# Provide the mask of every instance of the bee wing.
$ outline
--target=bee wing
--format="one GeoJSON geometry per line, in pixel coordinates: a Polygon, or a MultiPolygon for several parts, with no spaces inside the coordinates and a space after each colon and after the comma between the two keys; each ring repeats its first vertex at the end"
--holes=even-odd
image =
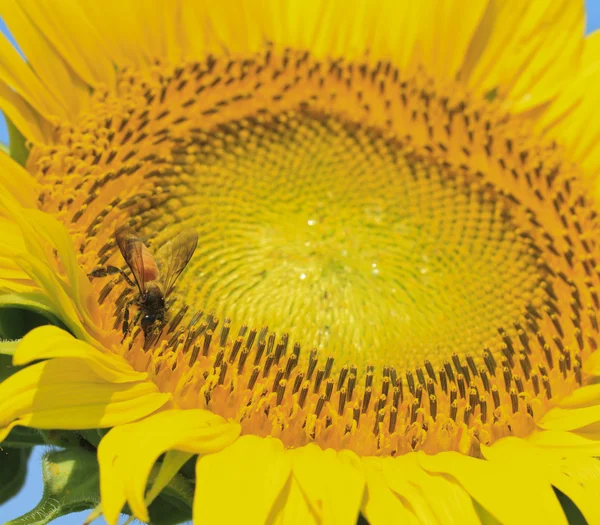
{"type": "Polygon", "coordinates": [[[121,228],[115,231],[116,242],[125,261],[129,267],[134,277],[139,289],[140,294],[145,294],[145,288],[143,252],[144,243],[130,230],[125,228],[121,228]]]}
{"type": "Polygon", "coordinates": [[[196,231],[192,229],[186,229],[178,234],[174,239],[164,244],[158,251],[156,255],[163,282],[165,296],[168,296],[171,292],[177,279],[184,269],[190,260],[197,246],[198,240],[198,235],[196,231]]]}

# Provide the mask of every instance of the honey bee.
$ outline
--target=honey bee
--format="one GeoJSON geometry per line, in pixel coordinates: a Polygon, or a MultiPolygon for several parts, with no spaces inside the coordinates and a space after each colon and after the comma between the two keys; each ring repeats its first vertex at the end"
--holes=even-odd
{"type": "Polygon", "coordinates": [[[198,241],[197,231],[190,229],[184,230],[161,247],[154,257],[143,241],[127,228],[119,228],[115,233],[116,242],[122,255],[134,278],[135,284],[119,267],[111,266],[96,269],[89,274],[92,277],[102,277],[120,272],[131,287],[137,287],[140,295],[126,304],[124,311],[122,329],[124,337],[130,332],[130,317],[129,310],[132,304],[136,303],[139,309],[134,324],[141,320],[140,324],[146,339],[152,333],[158,321],[160,329],[164,326],[166,313],[168,308],[166,300],[173,290],[176,281],[189,262],[195,251],[198,241]]]}

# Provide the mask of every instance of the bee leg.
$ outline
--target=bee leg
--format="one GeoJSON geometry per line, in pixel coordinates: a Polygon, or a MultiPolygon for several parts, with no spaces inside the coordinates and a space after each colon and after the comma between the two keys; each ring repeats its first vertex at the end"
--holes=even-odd
{"type": "Polygon", "coordinates": [[[137,326],[139,323],[140,318],[142,314],[142,312],[143,311],[139,310],[135,317],[135,318],[132,324],[133,326],[137,326]]]}
{"type": "Polygon", "coordinates": [[[115,274],[120,273],[129,286],[134,287],[137,285],[127,276],[123,270],[117,267],[109,265],[104,268],[97,268],[88,274],[88,277],[93,278],[100,277],[104,277],[115,274]]]}
{"type": "Polygon", "coordinates": [[[159,333],[162,332],[167,323],[167,320],[164,314],[161,314],[158,318],[158,329],[159,333]]]}
{"type": "Polygon", "coordinates": [[[161,321],[154,325],[151,331],[145,336],[144,349],[146,351],[150,349],[150,347],[154,345],[160,337],[163,331],[164,327],[166,323],[161,321]]]}
{"type": "Polygon", "coordinates": [[[129,334],[130,330],[130,321],[129,323],[130,315],[130,309],[131,305],[135,302],[135,300],[131,300],[126,303],[124,310],[122,326],[123,337],[123,341],[128,334],[129,334]]]}

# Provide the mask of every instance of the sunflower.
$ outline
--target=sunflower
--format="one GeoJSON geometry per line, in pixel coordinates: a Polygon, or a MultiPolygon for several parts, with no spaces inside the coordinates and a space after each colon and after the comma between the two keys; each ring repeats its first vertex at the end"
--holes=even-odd
{"type": "Polygon", "coordinates": [[[126,504],[136,518],[148,522],[148,505],[186,463],[195,458],[194,523],[354,523],[361,513],[369,523],[567,523],[558,496],[572,500],[589,523],[599,523],[600,377],[600,284],[597,193],[600,127],[595,86],[600,80],[600,35],[584,36],[584,9],[579,0],[378,1],[249,1],[73,0],[64,2],[3,0],[0,11],[27,61],[5,40],[0,40],[0,106],[11,123],[11,156],[0,155],[0,302],[4,310],[31,309],[56,322],[27,332],[14,353],[14,365],[27,365],[0,384],[0,440],[16,426],[64,430],[109,429],[97,446],[102,514],[113,525],[126,504]],[[135,233],[154,254],[186,228],[198,232],[199,245],[167,299],[166,320],[147,332],[140,328],[139,292],[114,237],[122,226],[135,233]]]}

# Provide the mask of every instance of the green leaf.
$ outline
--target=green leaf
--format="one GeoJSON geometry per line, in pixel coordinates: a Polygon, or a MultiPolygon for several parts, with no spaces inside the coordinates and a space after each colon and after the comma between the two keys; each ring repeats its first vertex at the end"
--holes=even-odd
{"type": "Polygon", "coordinates": [[[99,485],[99,472],[95,453],[81,448],[68,450],[52,451],[43,456],[42,467],[44,487],[42,499],[34,509],[22,516],[6,523],[5,525],[45,525],[57,518],[71,513],[93,508],[100,502],[99,485]]]}
{"type": "Polygon", "coordinates": [[[9,148],[10,156],[24,167],[29,155],[29,150],[27,147],[27,143],[26,139],[16,127],[9,118],[5,114],[9,137],[9,148]]]}
{"type": "Polygon", "coordinates": [[[18,493],[22,487],[24,483],[27,470],[27,463],[31,452],[31,448],[12,448],[4,446],[0,450],[0,505],[6,502],[18,493]]]}

